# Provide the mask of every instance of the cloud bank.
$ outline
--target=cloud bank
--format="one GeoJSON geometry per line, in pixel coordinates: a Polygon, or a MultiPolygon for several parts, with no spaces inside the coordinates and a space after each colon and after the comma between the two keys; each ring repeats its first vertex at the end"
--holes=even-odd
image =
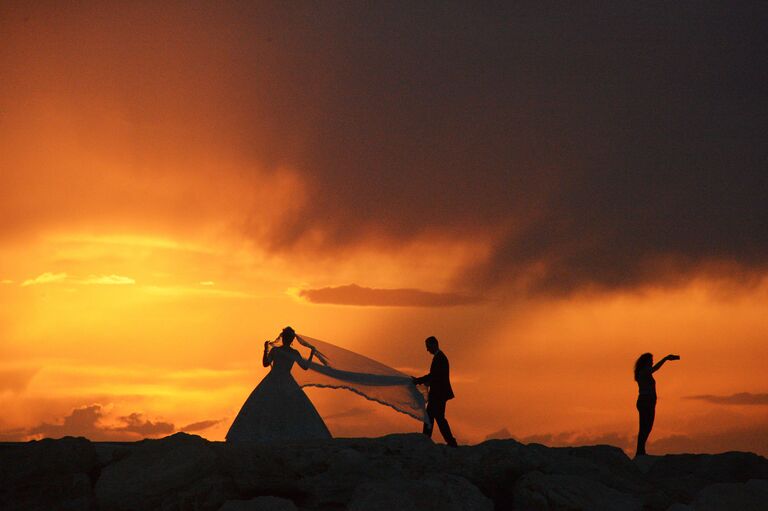
{"type": "MultiPolygon", "coordinates": [[[[648,449],[653,454],[692,453],[718,453],[732,451],[754,452],[763,456],[768,455],[768,424],[761,422],[749,426],[734,428],[727,428],[717,432],[702,432],[694,434],[675,434],[649,440],[648,449]]],[[[539,443],[554,447],[607,444],[621,448],[630,455],[633,455],[636,445],[636,435],[617,432],[609,432],[598,434],[574,431],[538,434],[525,437],[515,437],[505,427],[488,435],[485,440],[512,438],[524,443],[539,443]]]]}
{"type": "Polygon", "coordinates": [[[63,272],[58,273],[48,272],[44,272],[36,277],[27,279],[21,283],[21,287],[26,287],[36,285],[41,285],[57,283],[66,283],[84,285],[133,285],[136,281],[132,278],[115,274],[103,275],[97,275],[93,274],[86,277],[76,277],[63,272]]]}
{"type": "Polygon", "coordinates": [[[353,284],[343,286],[301,290],[298,295],[313,303],[326,304],[391,307],[446,307],[471,304],[480,302],[480,298],[454,293],[438,293],[415,289],[381,289],[364,287],[353,284]]]}
{"type": "Polygon", "coordinates": [[[765,272],[768,264],[768,146],[763,142],[768,123],[767,4],[660,4],[562,5],[557,9],[511,4],[488,7],[471,3],[395,2],[376,5],[286,4],[279,2],[209,4],[192,10],[182,3],[166,2],[116,14],[106,6],[78,7],[53,15],[49,10],[21,5],[6,8],[1,23],[8,50],[0,55],[0,69],[13,78],[0,85],[2,120],[0,230],[6,233],[34,232],[46,225],[129,226],[194,233],[203,225],[228,222],[241,236],[288,258],[299,251],[329,258],[352,246],[382,249],[436,237],[479,244],[490,256],[457,272],[455,288],[472,292],[504,286],[530,293],[567,293],[581,289],[613,289],[678,282],[704,272],[743,279],[765,272]],[[63,186],[78,190],[77,194],[58,193],[63,186]],[[38,95],[39,83],[49,84],[45,95],[38,95]],[[39,151],[41,138],[52,141],[39,151]]]}
{"type": "MultiPolygon", "coordinates": [[[[103,407],[99,403],[75,408],[72,412],[57,423],[43,422],[30,428],[17,428],[9,430],[0,431],[0,438],[4,441],[21,441],[35,437],[58,438],[66,436],[82,436],[94,441],[135,441],[147,438],[166,436],[176,431],[174,424],[166,421],[153,421],[147,418],[141,413],[136,412],[110,420],[106,415],[103,407]]],[[[199,432],[209,428],[221,422],[223,420],[206,420],[190,424],[179,430],[187,432],[199,432]]]]}
{"type": "Polygon", "coordinates": [[[180,427],[180,431],[191,433],[202,431],[210,428],[224,421],[224,419],[220,419],[218,420],[209,420],[201,421],[189,424],[181,428],[180,427]]]}
{"type": "Polygon", "coordinates": [[[686,397],[687,399],[698,400],[714,404],[731,405],[768,405],[768,394],[764,393],[755,394],[746,392],[742,392],[727,396],[717,395],[698,395],[686,397]]]}

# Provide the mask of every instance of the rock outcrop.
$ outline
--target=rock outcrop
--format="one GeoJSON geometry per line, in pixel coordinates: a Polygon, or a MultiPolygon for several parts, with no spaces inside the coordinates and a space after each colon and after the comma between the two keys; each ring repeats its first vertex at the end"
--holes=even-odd
{"type": "Polygon", "coordinates": [[[494,440],[455,449],[433,443],[418,433],[367,439],[339,439],[282,445],[236,445],[207,441],[197,436],[179,433],[163,439],[128,443],[93,443],[81,438],[0,444],[0,509],[6,510],[171,511],[302,510],[478,510],[624,510],[693,511],[768,509],[768,460],[755,454],[734,452],[715,455],[671,455],[630,460],[620,449],[606,445],[564,448],[551,448],[536,444],[525,445],[512,440],[494,440]]]}

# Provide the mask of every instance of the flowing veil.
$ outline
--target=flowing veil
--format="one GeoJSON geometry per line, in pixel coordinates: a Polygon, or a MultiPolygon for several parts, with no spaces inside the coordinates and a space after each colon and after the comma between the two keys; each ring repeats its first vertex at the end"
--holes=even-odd
{"type": "Polygon", "coordinates": [[[415,419],[424,422],[428,421],[425,409],[425,398],[412,382],[410,376],[364,356],[326,342],[297,334],[296,339],[300,344],[317,350],[315,357],[320,363],[312,361],[309,370],[293,369],[292,374],[301,387],[315,387],[341,389],[347,389],[368,399],[390,407],[415,419]]]}

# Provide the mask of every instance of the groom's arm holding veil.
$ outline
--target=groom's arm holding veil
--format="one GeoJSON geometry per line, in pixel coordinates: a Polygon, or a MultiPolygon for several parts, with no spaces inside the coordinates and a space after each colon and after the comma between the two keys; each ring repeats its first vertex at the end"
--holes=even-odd
{"type": "Polygon", "coordinates": [[[413,384],[425,384],[430,386],[434,383],[436,385],[442,385],[443,382],[448,380],[448,362],[442,352],[438,352],[434,357],[428,374],[421,377],[412,377],[413,384]]]}

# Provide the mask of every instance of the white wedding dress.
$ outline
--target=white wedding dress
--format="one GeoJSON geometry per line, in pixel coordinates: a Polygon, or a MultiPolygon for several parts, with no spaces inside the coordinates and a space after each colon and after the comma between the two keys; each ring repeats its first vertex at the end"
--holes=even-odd
{"type": "Polygon", "coordinates": [[[231,426],[226,436],[228,442],[267,442],[332,438],[331,434],[316,409],[291,374],[291,370],[300,354],[290,347],[278,347],[271,350],[273,362],[270,371],[249,396],[231,426]]]}
{"type": "Polygon", "coordinates": [[[307,364],[299,352],[291,347],[278,346],[271,349],[272,366],[268,374],[251,393],[233,422],[226,436],[228,442],[265,442],[328,439],[331,435],[320,415],[304,392],[301,387],[316,387],[349,390],[367,399],[389,407],[420,421],[427,421],[424,396],[413,384],[410,377],[392,368],[366,357],[332,344],[305,336],[296,335],[296,339],[305,347],[316,350],[316,359],[320,361],[307,364]]]}

